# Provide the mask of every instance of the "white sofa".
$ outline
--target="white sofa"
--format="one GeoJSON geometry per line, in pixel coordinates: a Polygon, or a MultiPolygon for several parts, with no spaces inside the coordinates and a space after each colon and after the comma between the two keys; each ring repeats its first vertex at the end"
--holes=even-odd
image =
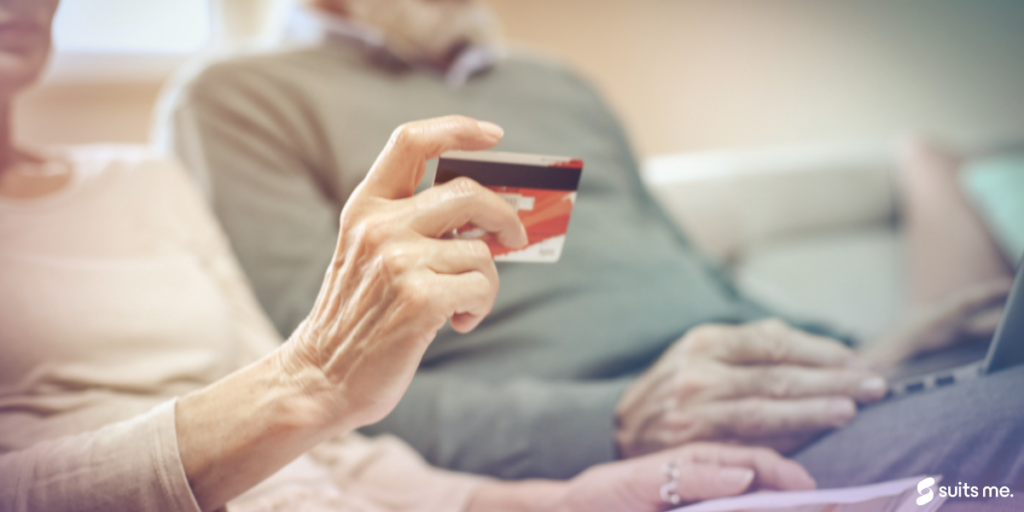
{"type": "Polygon", "coordinates": [[[692,153],[651,157],[644,162],[642,173],[646,185],[681,230],[709,257],[725,266],[744,293],[781,312],[830,325],[867,341],[899,319],[906,307],[902,243],[898,232],[894,147],[885,143],[846,143],[834,144],[692,153]]]}

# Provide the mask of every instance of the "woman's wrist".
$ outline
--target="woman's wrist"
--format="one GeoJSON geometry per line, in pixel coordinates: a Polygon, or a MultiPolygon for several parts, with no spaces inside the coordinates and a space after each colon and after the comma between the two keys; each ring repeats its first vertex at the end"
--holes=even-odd
{"type": "Polygon", "coordinates": [[[293,399],[283,406],[294,409],[293,414],[298,414],[309,427],[329,428],[338,431],[349,431],[364,426],[365,422],[360,420],[360,412],[346,397],[346,383],[328,374],[321,362],[309,351],[309,344],[301,338],[308,335],[304,322],[281,348],[273,353],[270,357],[274,365],[273,373],[280,376],[282,387],[289,389],[293,399]]]}
{"type": "Polygon", "coordinates": [[[300,390],[302,410],[307,413],[309,421],[328,425],[338,431],[351,431],[379,421],[383,416],[365,383],[352,382],[352,371],[337,371],[336,365],[348,369],[356,363],[349,361],[339,365],[336,357],[331,350],[324,351],[323,347],[335,344],[322,327],[307,319],[295,331],[285,344],[275,354],[279,374],[288,376],[291,385],[300,390]]]}
{"type": "Polygon", "coordinates": [[[202,510],[214,510],[272,474],[317,444],[351,428],[351,422],[343,421],[344,414],[330,398],[331,390],[317,370],[294,359],[287,344],[272,354],[208,387],[179,399],[176,409],[176,424],[181,460],[194,495],[202,510]]]}

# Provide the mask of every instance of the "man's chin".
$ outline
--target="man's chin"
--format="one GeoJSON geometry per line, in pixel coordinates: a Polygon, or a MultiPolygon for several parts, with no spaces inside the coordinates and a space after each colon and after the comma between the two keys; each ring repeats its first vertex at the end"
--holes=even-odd
{"type": "Polygon", "coordinates": [[[383,32],[388,49],[407,62],[428,62],[441,65],[451,62],[454,51],[467,46],[489,46],[495,44],[497,31],[495,18],[489,8],[474,1],[456,2],[437,0],[347,0],[351,16],[358,21],[374,27],[383,32]]]}

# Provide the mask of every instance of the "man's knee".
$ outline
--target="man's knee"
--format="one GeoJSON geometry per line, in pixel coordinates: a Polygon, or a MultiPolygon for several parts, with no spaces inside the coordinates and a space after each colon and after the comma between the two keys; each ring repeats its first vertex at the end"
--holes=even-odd
{"type": "Polygon", "coordinates": [[[924,474],[941,474],[954,481],[969,481],[972,485],[989,484],[1018,484],[1024,476],[1024,395],[1024,365],[936,391],[894,399],[863,409],[852,423],[823,437],[795,455],[795,459],[805,465],[822,487],[840,487],[924,474]]]}

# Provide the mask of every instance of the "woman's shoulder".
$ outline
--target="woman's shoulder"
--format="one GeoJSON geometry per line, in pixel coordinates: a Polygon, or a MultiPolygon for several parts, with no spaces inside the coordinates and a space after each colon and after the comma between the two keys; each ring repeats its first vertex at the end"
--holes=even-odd
{"type": "Polygon", "coordinates": [[[74,168],[77,195],[82,202],[98,200],[107,204],[108,208],[119,208],[123,211],[160,211],[202,208],[202,195],[195,181],[177,161],[146,145],[118,144],[92,144],[49,148],[52,157],[65,159],[74,168]]]}
{"type": "MultiPolygon", "coordinates": [[[[178,163],[148,146],[125,144],[93,144],[89,145],[32,147],[25,150],[43,159],[66,163],[71,173],[70,180],[60,190],[42,197],[28,200],[4,201],[2,205],[5,211],[26,213],[35,212],[57,211],[69,208],[74,209],[97,201],[105,203],[143,203],[156,197],[195,196],[199,194],[193,181],[178,163]]],[[[105,209],[109,210],[114,204],[109,204],[105,209]]]]}
{"type": "Polygon", "coordinates": [[[85,145],[58,146],[50,148],[46,151],[55,157],[64,158],[73,164],[103,170],[110,168],[116,169],[121,172],[136,172],[140,170],[158,169],[172,165],[172,160],[162,155],[156,150],[148,145],[136,144],[89,144],[85,145]]]}

